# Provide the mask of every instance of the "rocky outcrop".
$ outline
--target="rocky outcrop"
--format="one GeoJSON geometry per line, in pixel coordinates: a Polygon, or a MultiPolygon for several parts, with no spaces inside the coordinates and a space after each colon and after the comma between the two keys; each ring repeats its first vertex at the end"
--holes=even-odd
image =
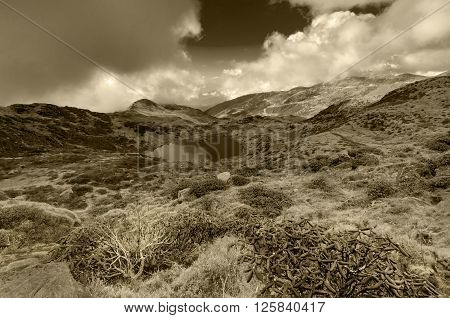
{"type": "Polygon", "coordinates": [[[87,295],[82,285],[75,280],[70,272],[69,268],[66,263],[49,263],[28,267],[19,271],[0,281],[0,297],[5,298],[75,298],[86,297],[87,295]]]}

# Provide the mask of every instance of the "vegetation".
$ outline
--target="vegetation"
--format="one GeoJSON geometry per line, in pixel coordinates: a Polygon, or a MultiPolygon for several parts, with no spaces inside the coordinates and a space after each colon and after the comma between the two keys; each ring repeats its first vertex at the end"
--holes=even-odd
{"type": "Polygon", "coordinates": [[[291,198],[282,192],[274,190],[269,189],[261,185],[255,185],[239,190],[239,200],[243,203],[254,208],[259,211],[268,216],[276,216],[280,214],[283,209],[288,207],[292,205],[293,203],[291,198]]]}

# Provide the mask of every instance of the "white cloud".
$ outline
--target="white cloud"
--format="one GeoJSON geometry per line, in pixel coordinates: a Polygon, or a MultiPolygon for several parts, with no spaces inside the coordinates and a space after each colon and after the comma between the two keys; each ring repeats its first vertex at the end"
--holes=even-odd
{"type": "Polygon", "coordinates": [[[231,76],[240,76],[242,74],[242,70],[238,68],[234,68],[236,69],[225,69],[223,70],[223,74],[231,76]]]}
{"type": "MultiPolygon", "coordinates": [[[[347,11],[325,13],[315,17],[310,27],[301,32],[286,36],[276,33],[269,36],[263,45],[264,55],[254,62],[236,63],[235,68],[242,71],[238,79],[230,74],[222,81],[222,93],[230,98],[253,92],[288,89],[297,86],[308,86],[331,79],[338,74],[344,71],[392,39],[428,13],[443,4],[445,0],[397,0],[383,14],[376,16],[369,14],[357,15],[347,11]]],[[[384,48],[353,68],[348,74],[364,72],[393,72],[397,73],[408,72],[435,72],[444,71],[450,68],[450,30],[448,26],[448,18],[450,14],[450,5],[404,34],[384,48]]],[[[339,1],[352,6],[356,1],[339,1]]],[[[316,1],[326,5],[332,3],[327,1],[316,1]]]]}

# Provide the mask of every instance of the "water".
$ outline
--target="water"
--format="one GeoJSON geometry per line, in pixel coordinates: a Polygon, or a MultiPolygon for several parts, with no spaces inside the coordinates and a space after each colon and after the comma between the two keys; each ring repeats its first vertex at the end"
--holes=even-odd
{"type": "Polygon", "coordinates": [[[189,141],[184,141],[176,143],[170,143],[162,146],[149,153],[150,156],[161,158],[168,162],[189,162],[197,164],[208,162],[216,162],[222,159],[234,157],[240,155],[240,144],[227,135],[222,135],[211,136],[208,141],[199,141],[195,142],[189,141]]]}

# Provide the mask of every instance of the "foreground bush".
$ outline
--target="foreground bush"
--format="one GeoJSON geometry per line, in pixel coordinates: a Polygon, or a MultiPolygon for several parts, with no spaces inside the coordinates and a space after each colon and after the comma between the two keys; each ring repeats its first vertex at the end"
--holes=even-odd
{"type": "Polygon", "coordinates": [[[113,220],[98,221],[76,229],[61,241],[60,246],[53,252],[52,259],[60,261],[65,261],[69,263],[73,274],[76,279],[85,282],[90,282],[94,277],[106,281],[114,281],[122,279],[133,280],[146,276],[161,269],[170,268],[175,262],[186,266],[191,264],[198,256],[199,246],[225,234],[228,229],[224,221],[216,215],[197,211],[189,210],[161,220],[152,220],[142,214],[141,209],[131,213],[122,215],[113,220]]]}
{"type": "Polygon", "coordinates": [[[437,287],[426,278],[414,274],[408,271],[406,258],[410,257],[403,249],[388,238],[378,236],[369,230],[351,231],[339,233],[330,233],[326,228],[314,225],[305,219],[299,222],[285,221],[281,223],[266,221],[258,222],[248,226],[245,232],[244,241],[252,246],[242,259],[247,265],[247,281],[255,279],[261,282],[264,286],[260,291],[260,297],[341,297],[345,298],[360,297],[435,297],[439,295],[437,287]],[[403,259],[402,267],[396,259],[403,259]]]}
{"type": "Polygon", "coordinates": [[[264,214],[270,217],[273,217],[281,214],[281,211],[285,208],[290,207],[293,203],[291,198],[282,192],[274,190],[269,189],[261,185],[254,185],[239,191],[239,200],[243,203],[260,211],[264,212],[264,214]]]}

